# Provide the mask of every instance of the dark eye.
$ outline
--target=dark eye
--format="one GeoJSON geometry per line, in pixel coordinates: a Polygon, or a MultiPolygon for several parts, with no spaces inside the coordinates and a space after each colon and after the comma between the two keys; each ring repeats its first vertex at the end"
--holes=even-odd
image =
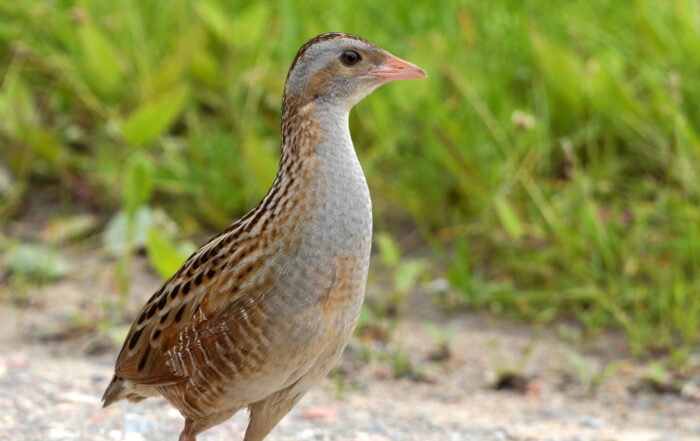
{"type": "Polygon", "coordinates": [[[357,63],[362,59],[360,55],[355,51],[351,50],[346,50],[348,51],[343,52],[340,58],[341,61],[344,65],[349,66],[355,65],[357,63]]]}

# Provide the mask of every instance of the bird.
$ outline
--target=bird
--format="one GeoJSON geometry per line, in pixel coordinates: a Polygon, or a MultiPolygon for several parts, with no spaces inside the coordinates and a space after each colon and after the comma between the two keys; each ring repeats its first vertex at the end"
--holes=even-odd
{"type": "Polygon", "coordinates": [[[300,47],[286,76],[281,113],[281,152],[278,171],[267,194],[255,208],[202,245],[144,304],[131,326],[115,364],[115,372],[103,396],[104,407],[124,398],[134,403],[149,397],[162,396],[186,418],[178,441],[195,441],[199,434],[227,420],[241,409],[248,408],[249,418],[243,441],[262,441],[308,390],[328,373],[350,339],[363,301],[370,257],[372,230],[372,209],[368,186],[351,139],[348,116],[352,107],[383,84],[394,80],[426,78],[424,69],[399,58],[358,36],[336,32],[316,35],[300,47]]]}

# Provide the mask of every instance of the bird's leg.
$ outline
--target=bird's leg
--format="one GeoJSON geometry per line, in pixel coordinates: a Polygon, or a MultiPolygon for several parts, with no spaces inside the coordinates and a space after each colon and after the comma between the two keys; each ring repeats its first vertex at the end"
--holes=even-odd
{"type": "Polygon", "coordinates": [[[185,426],[179,437],[179,441],[196,441],[196,436],[200,433],[230,418],[238,409],[231,410],[227,410],[213,413],[200,418],[195,419],[187,417],[185,421],[185,426]]]}
{"type": "MultiPolygon", "coordinates": [[[[280,399],[280,393],[276,393],[263,400],[257,402],[249,406],[250,412],[250,421],[245,434],[244,441],[262,441],[265,437],[291,409],[301,397],[304,394],[300,394],[280,399]]],[[[283,391],[286,396],[286,389],[283,391]]]]}

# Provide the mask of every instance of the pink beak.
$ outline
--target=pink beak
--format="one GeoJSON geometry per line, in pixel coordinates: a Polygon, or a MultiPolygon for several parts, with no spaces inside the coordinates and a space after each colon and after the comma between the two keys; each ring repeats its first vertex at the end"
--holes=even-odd
{"type": "Polygon", "coordinates": [[[422,69],[416,65],[401,59],[393,55],[389,54],[389,58],[386,62],[370,72],[371,75],[379,77],[386,81],[390,81],[402,79],[418,79],[427,77],[427,73],[422,69]]]}

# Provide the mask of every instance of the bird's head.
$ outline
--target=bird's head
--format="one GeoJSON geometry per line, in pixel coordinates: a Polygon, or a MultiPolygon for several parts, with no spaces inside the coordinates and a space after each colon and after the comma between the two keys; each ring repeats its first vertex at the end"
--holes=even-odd
{"type": "Polygon", "coordinates": [[[335,105],[348,110],[381,85],[394,80],[423,78],[427,76],[426,72],[418,66],[403,60],[367,41],[354,35],[339,33],[329,33],[316,36],[303,45],[298,52],[289,71],[285,88],[285,100],[292,98],[297,105],[303,105],[311,102],[335,105]]]}

